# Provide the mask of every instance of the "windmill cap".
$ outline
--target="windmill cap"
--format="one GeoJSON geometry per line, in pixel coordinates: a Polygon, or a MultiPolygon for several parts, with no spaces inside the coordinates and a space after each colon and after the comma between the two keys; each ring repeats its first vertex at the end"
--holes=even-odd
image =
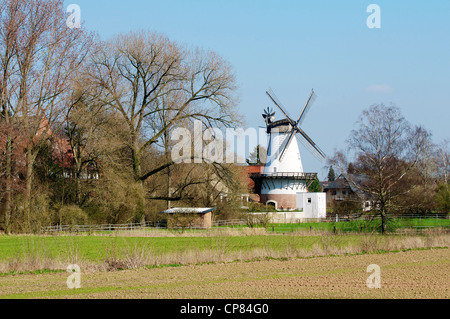
{"type": "Polygon", "coordinates": [[[279,133],[285,133],[290,132],[292,131],[292,127],[291,123],[288,119],[284,119],[271,123],[268,127],[269,131],[277,129],[279,133]]]}

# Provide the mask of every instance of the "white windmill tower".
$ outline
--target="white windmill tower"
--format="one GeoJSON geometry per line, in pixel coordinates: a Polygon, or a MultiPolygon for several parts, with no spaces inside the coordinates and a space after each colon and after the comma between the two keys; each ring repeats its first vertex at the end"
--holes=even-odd
{"type": "Polygon", "coordinates": [[[269,205],[273,205],[278,209],[295,209],[299,208],[297,193],[306,193],[308,187],[317,177],[317,173],[304,173],[297,137],[301,142],[315,157],[322,161],[326,157],[324,153],[300,127],[304,121],[306,115],[310,109],[316,97],[313,90],[300,115],[296,121],[290,117],[272,91],[265,92],[272,101],[280,110],[286,118],[275,122],[274,113],[269,107],[263,115],[267,125],[267,132],[269,135],[269,143],[266,163],[262,174],[256,174],[252,176],[261,191],[260,197],[262,203],[269,205]]]}

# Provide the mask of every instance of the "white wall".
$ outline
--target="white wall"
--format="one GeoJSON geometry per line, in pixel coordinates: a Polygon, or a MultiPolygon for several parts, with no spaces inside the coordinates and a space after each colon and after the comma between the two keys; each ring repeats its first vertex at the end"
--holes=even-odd
{"type": "Polygon", "coordinates": [[[264,180],[261,190],[261,194],[266,195],[294,195],[300,192],[304,192],[307,190],[306,186],[306,182],[297,180],[290,179],[287,177],[283,179],[264,180]]]}
{"type": "Polygon", "coordinates": [[[301,223],[305,219],[304,214],[303,212],[279,212],[275,213],[271,212],[272,213],[248,213],[256,217],[259,217],[259,215],[267,214],[270,218],[270,222],[273,223],[278,223],[282,224],[287,223],[287,224],[292,223],[301,223]]]}
{"type": "Polygon", "coordinates": [[[282,173],[284,172],[293,173],[303,173],[303,167],[301,159],[299,147],[296,136],[287,149],[282,161],[280,162],[279,158],[283,149],[284,143],[290,134],[286,133],[272,133],[270,137],[270,144],[268,152],[267,161],[264,171],[264,174],[282,173]]]}
{"type": "Polygon", "coordinates": [[[303,210],[305,218],[309,219],[322,218],[326,218],[326,193],[314,193],[298,192],[297,195],[297,208],[303,210]]]}

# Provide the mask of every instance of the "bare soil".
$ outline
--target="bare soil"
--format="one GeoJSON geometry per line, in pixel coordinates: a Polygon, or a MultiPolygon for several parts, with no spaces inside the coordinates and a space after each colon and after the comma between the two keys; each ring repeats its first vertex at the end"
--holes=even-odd
{"type": "Polygon", "coordinates": [[[392,299],[450,299],[450,250],[445,249],[419,250],[391,253],[317,258],[242,262],[120,271],[112,272],[81,272],[81,289],[69,290],[66,284],[68,273],[58,273],[38,275],[20,275],[0,277],[0,298],[45,298],[122,299],[126,298],[139,299],[286,299],[311,299],[352,298],[375,299],[379,298],[392,299]],[[369,289],[366,284],[368,276],[367,267],[373,263],[381,267],[381,289],[369,289]]]}

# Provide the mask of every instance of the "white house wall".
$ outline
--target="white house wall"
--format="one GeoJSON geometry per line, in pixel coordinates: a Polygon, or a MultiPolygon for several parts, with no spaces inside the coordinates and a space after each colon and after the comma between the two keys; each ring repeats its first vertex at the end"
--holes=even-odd
{"type": "Polygon", "coordinates": [[[297,194],[297,205],[298,209],[303,210],[305,219],[319,219],[326,218],[326,193],[311,193],[301,192],[297,194]]]}

